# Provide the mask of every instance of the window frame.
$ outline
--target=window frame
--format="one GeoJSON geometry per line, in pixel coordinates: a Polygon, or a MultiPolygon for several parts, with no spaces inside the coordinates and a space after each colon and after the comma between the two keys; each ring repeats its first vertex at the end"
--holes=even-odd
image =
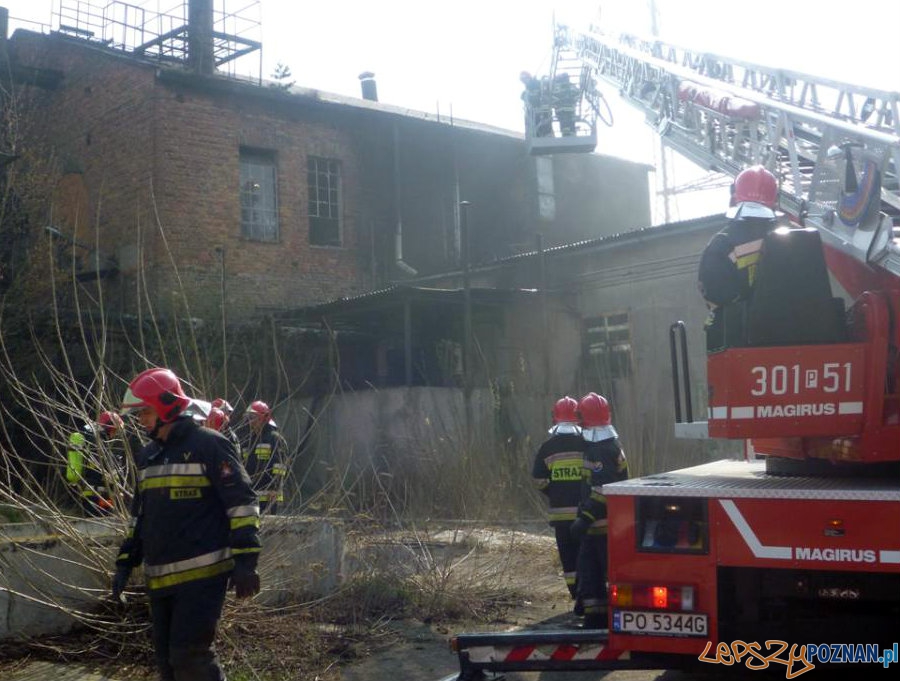
{"type": "Polygon", "coordinates": [[[278,177],[277,154],[270,150],[241,147],[239,153],[239,198],[241,213],[241,238],[250,241],[269,243],[278,243],[281,237],[280,228],[278,192],[278,177]],[[248,199],[254,196],[254,189],[249,186],[254,182],[258,183],[260,195],[263,199],[263,206],[254,206],[249,204],[248,199]],[[248,220],[247,215],[252,211],[257,219],[248,220]],[[269,195],[266,195],[267,185],[271,185],[269,195]],[[270,173],[268,179],[263,176],[270,173]]]}
{"type": "Polygon", "coordinates": [[[598,381],[602,383],[631,378],[633,374],[634,348],[632,321],[630,311],[618,311],[598,314],[584,318],[582,329],[584,375],[592,381],[598,381]],[[614,337],[615,333],[621,336],[624,331],[625,337],[614,337]],[[604,360],[593,359],[598,356],[604,360]]]}
{"type": "Polygon", "coordinates": [[[340,159],[309,155],[307,159],[307,197],[308,241],[311,246],[318,247],[342,248],[344,243],[343,198],[343,165],[340,159]],[[322,206],[326,207],[327,216],[322,214],[322,206]],[[320,180],[324,177],[324,187],[320,186],[320,180]],[[321,238],[327,230],[326,238],[321,238]],[[333,233],[333,238],[327,238],[333,233]],[[321,200],[323,193],[325,198],[321,200]]]}

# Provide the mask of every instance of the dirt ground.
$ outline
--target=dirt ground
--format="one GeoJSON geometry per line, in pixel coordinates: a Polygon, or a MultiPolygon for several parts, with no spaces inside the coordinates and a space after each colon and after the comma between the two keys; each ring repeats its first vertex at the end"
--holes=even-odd
{"type": "MultiPolygon", "coordinates": [[[[384,596],[385,588],[378,592],[381,601],[375,602],[371,591],[352,592],[331,604],[331,612],[342,612],[345,620],[328,623],[315,618],[300,620],[300,613],[277,613],[260,610],[256,619],[234,611],[223,620],[221,635],[236,645],[219,646],[223,661],[230,674],[230,681],[257,679],[308,679],[312,681],[436,681],[456,678],[459,662],[448,646],[453,634],[539,628],[566,628],[577,624],[557,559],[553,540],[548,531],[457,530],[427,534],[366,537],[354,548],[358,571],[370,570],[372,575],[395,575],[404,586],[404,599],[384,596]],[[366,598],[366,626],[351,623],[353,604],[366,598]],[[309,631],[318,627],[322,636],[310,636],[309,631]]],[[[0,681],[32,681],[55,678],[77,681],[143,681],[155,678],[148,656],[139,661],[123,656],[101,662],[76,656],[66,663],[43,656],[24,658],[7,655],[5,660],[0,657],[0,681]]],[[[603,678],[609,681],[648,681],[661,678],[682,678],[655,672],[617,672],[610,674],[584,672],[573,674],[507,674],[508,681],[585,681],[603,678]]]]}
{"type": "MultiPolygon", "coordinates": [[[[457,621],[428,624],[418,620],[401,619],[391,623],[398,636],[394,644],[341,668],[340,681],[449,681],[456,678],[459,668],[457,657],[450,649],[449,641],[453,634],[531,629],[555,630],[578,626],[579,620],[571,611],[572,605],[556,555],[555,543],[549,532],[494,530],[475,530],[468,535],[464,544],[477,547],[489,561],[505,563],[506,569],[494,576],[516,596],[494,620],[463,618],[457,621]]],[[[554,673],[546,672],[506,673],[506,681],[594,681],[602,678],[608,681],[650,681],[656,679],[685,680],[689,677],[659,671],[620,671],[609,673],[600,672],[554,673]]],[[[447,538],[445,534],[434,536],[436,544],[447,538]]],[[[471,571],[477,575],[484,566],[472,566],[471,571]]]]}

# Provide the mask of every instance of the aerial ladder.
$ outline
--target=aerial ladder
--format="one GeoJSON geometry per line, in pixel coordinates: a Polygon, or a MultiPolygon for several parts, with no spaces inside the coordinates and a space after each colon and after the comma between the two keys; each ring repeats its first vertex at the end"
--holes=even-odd
{"type": "MultiPolygon", "coordinates": [[[[587,75],[615,87],[622,98],[640,109],[665,144],[702,167],[734,177],[748,166],[762,164],[779,179],[779,207],[789,223],[766,238],[742,337],[707,356],[708,409],[705,420],[693,420],[683,323],[670,329],[678,436],[750,440],[766,462],[722,461],[603,486],[609,513],[609,628],[460,634],[450,642],[460,658],[459,681],[510,671],[658,668],[713,661],[706,653],[742,643],[746,659],[761,665],[768,643],[858,643],[841,651],[886,666],[898,655],[869,643],[896,640],[900,608],[900,210],[900,95],[708,54],[632,35],[607,35],[593,27],[585,32],[560,27],[555,34],[556,68],[576,57],[587,75]],[[752,656],[745,643],[763,641],[752,656]]],[[[817,646],[818,662],[836,648],[817,646]]],[[[812,661],[812,652],[796,648],[800,656],[812,661]]]]}
{"type": "MultiPolygon", "coordinates": [[[[749,165],[764,164],[781,179],[780,207],[800,224],[809,223],[824,231],[825,242],[858,259],[869,251],[873,229],[880,226],[880,211],[896,223],[900,210],[900,189],[897,172],[900,162],[900,94],[837,82],[781,69],[769,68],[630,35],[609,36],[598,31],[577,32],[568,29],[561,32],[596,78],[616,87],[621,97],[644,112],[647,122],[656,128],[664,143],[701,167],[734,176],[749,165]]],[[[879,258],[879,264],[896,275],[900,272],[900,258],[895,247],[868,254],[879,258]]]]}
{"type": "MultiPolygon", "coordinates": [[[[770,454],[769,465],[786,471],[785,459],[874,463],[900,460],[900,384],[896,352],[900,338],[892,320],[900,308],[900,177],[900,93],[841,83],[783,69],[769,68],[631,35],[612,36],[593,30],[558,32],[598,79],[614,86],[625,100],[642,110],[665,144],[703,168],[734,176],[749,165],[762,164],[780,178],[779,205],[794,226],[815,228],[825,262],[846,306],[846,332],[786,329],[785,317],[797,317],[797,310],[818,310],[818,320],[840,316],[834,326],[844,326],[844,308],[835,311],[824,267],[816,267],[817,251],[809,254],[810,267],[783,268],[769,275],[769,298],[761,281],[749,312],[747,336],[735,348],[708,356],[709,407],[706,420],[695,421],[688,413],[675,426],[679,436],[751,439],[757,452],[770,454]],[[837,394],[842,398],[826,409],[820,406],[837,394]],[[771,310],[781,307],[781,318],[771,310]]],[[[676,385],[676,404],[691,382],[685,374],[682,386],[676,385]]],[[[683,327],[672,343],[684,342],[683,327]]]]}

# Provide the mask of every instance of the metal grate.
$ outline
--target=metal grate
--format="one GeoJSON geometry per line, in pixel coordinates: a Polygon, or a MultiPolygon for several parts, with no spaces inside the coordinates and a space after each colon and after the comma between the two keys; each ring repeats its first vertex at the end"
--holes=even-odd
{"type": "MultiPolygon", "coordinates": [[[[188,37],[190,31],[187,0],[181,0],[165,11],[152,11],[144,7],[148,2],[134,4],[115,0],[101,4],[101,0],[57,0],[53,18],[58,33],[86,40],[116,49],[165,62],[185,62],[188,55],[188,37]]],[[[255,53],[252,73],[261,71],[261,20],[260,0],[215,0],[213,11],[213,51],[216,67],[224,67],[229,75],[234,75],[239,66],[235,63],[241,60],[241,67],[250,67],[242,58],[255,53]]]]}

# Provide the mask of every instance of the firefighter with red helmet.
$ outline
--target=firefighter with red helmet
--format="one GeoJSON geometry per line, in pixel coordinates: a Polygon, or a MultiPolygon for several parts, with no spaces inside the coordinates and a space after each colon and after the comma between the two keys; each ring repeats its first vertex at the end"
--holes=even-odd
{"type": "Polygon", "coordinates": [[[223,410],[217,407],[212,406],[204,422],[204,426],[218,432],[223,432],[227,426],[229,421],[228,417],[223,410]]]}
{"type": "Polygon", "coordinates": [[[226,412],[224,408],[217,406],[215,401],[214,401],[204,422],[204,426],[221,433],[228,437],[239,451],[241,451],[241,447],[239,439],[230,425],[230,412],[226,412]]]}
{"type": "Polygon", "coordinates": [[[776,177],[763,166],[757,165],[746,169],[738,174],[732,187],[731,205],[725,215],[729,220],[728,225],[711,239],[701,256],[698,287],[710,310],[710,316],[706,324],[708,351],[722,349],[733,335],[726,327],[725,306],[747,301],[750,297],[764,237],[776,226],[776,214],[778,187],[776,177]]]}
{"type": "Polygon", "coordinates": [[[123,412],[134,414],[152,441],[138,454],[137,488],[133,499],[131,524],[118,555],[112,589],[114,598],[120,599],[133,569],[143,563],[150,603],[155,653],[163,681],[225,681],[215,653],[214,639],[230,579],[238,598],[252,597],[261,588],[256,566],[260,550],[258,501],[235,446],[224,436],[197,424],[189,415],[190,398],[186,395],[177,376],[166,368],[152,368],[141,373],[131,381],[122,403],[123,412]]]}
{"type": "Polygon", "coordinates": [[[576,517],[579,500],[582,474],[584,442],[581,436],[577,413],[578,402],[567,395],[556,402],[552,411],[553,425],[549,431],[550,436],[538,449],[533,463],[532,476],[536,487],[547,497],[549,505],[548,517],[549,523],[554,529],[556,542],[566,584],[572,597],[576,598],[576,567],[580,541],[570,533],[570,526],[576,517]]]}
{"type": "Polygon", "coordinates": [[[261,512],[276,514],[279,503],[284,502],[283,487],[287,471],[287,445],[272,417],[272,411],[267,403],[258,400],[251,403],[245,412],[250,431],[247,448],[243,452],[244,463],[259,497],[261,512]]]}
{"type": "Polygon", "coordinates": [[[121,417],[115,412],[105,411],[100,413],[94,423],[87,423],[80,429],[71,433],[68,439],[66,479],[77,495],[84,512],[89,515],[100,516],[111,513],[115,506],[116,491],[124,476],[124,448],[122,440],[124,429],[121,417]]]}
{"type": "Polygon", "coordinates": [[[607,540],[607,507],[602,488],[604,484],[628,479],[627,462],[615,429],[612,425],[609,403],[602,395],[592,392],[583,397],[578,405],[584,449],[581,494],[577,516],[570,529],[574,537],[581,541],[577,564],[578,592],[585,616],[584,629],[606,628],[608,600],[607,595],[608,553],[607,540]]]}
{"type": "Polygon", "coordinates": [[[219,397],[214,399],[211,404],[211,408],[217,408],[221,410],[229,420],[234,412],[234,408],[228,401],[223,398],[219,397]]]}

